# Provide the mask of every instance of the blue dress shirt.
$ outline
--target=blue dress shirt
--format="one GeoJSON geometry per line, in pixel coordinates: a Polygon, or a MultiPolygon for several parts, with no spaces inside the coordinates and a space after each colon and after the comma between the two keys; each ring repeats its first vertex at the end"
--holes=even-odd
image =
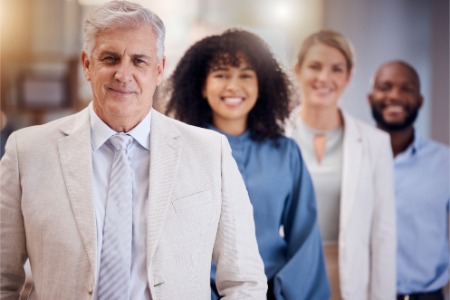
{"type": "Polygon", "coordinates": [[[441,144],[420,138],[416,133],[413,143],[403,152],[396,156],[394,160],[397,218],[397,233],[398,239],[397,262],[397,292],[402,294],[420,293],[434,291],[443,288],[449,280],[449,205],[450,198],[449,185],[449,148],[441,144]]]}
{"type": "MultiPolygon", "coordinates": [[[[133,141],[128,151],[134,176],[132,186],[133,200],[132,249],[132,257],[129,293],[129,299],[138,300],[147,300],[151,299],[147,276],[147,222],[146,218],[147,206],[147,201],[149,194],[150,138],[151,112],[133,129],[126,134],[133,136],[133,141]]],[[[98,280],[100,264],[102,244],[103,230],[111,169],[115,151],[108,138],[117,133],[113,130],[100,119],[94,111],[90,103],[91,135],[95,210],[97,230],[97,255],[96,280],[93,300],[98,299],[98,280]]]]}
{"type": "MultiPolygon", "coordinates": [[[[303,161],[297,144],[290,138],[282,137],[275,140],[266,139],[262,141],[251,140],[249,131],[239,136],[225,135],[228,139],[232,149],[232,153],[246,186],[254,211],[254,218],[259,251],[265,266],[265,273],[269,281],[273,281],[273,289],[277,300],[290,299],[327,299],[331,296],[325,266],[320,233],[317,222],[317,214],[315,194],[310,176],[303,161]],[[283,224],[284,238],[280,234],[280,228],[283,224]]],[[[212,262],[211,281],[214,286],[216,267],[212,262]]],[[[218,299],[218,295],[212,291],[212,299],[218,299]]]]}

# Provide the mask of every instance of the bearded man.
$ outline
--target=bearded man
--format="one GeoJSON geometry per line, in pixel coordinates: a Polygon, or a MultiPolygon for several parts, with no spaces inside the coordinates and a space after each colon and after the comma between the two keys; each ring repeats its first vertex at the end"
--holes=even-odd
{"type": "Polygon", "coordinates": [[[397,214],[397,285],[398,299],[411,300],[443,300],[442,288],[449,282],[449,147],[419,136],[413,125],[424,100],[420,92],[420,79],[414,68],[405,62],[399,61],[394,61],[383,64],[374,75],[372,90],[368,97],[377,126],[390,134],[394,160],[395,182],[397,214]]]}

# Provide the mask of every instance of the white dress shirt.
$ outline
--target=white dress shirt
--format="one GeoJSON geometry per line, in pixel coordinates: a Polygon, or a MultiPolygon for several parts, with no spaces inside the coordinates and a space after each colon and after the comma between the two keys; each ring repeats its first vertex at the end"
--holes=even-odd
{"type": "MultiPolygon", "coordinates": [[[[132,256],[129,293],[129,299],[138,300],[147,300],[151,299],[148,283],[147,274],[147,223],[146,216],[149,191],[150,136],[151,116],[151,110],[146,117],[133,129],[127,134],[134,138],[128,151],[130,158],[134,179],[132,184],[133,202],[132,247],[132,256]]],[[[95,210],[97,230],[97,256],[96,281],[93,300],[98,300],[98,280],[101,258],[103,230],[110,176],[114,155],[114,148],[109,141],[110,137],[117,133],[102,121],[94,111],[91,102],[90,107],[91,137],[95,210]]]]}

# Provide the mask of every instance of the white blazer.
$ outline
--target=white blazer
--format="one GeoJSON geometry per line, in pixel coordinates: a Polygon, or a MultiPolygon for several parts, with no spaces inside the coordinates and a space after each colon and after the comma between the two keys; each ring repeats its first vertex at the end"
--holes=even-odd
{"type": "MultiPolygon", "coordinates": [[[[344,121],[343,166],[340,210],[339,241],[339,269],[341,296],[346,300],[387,300],[396,298],[396,224],[393,167],[393,157],[388,134],[355,118],[341,110],[344,121]]],[[[295,128],[292,121],[287,133],[292,132],[295,128]]],[[[292,117],[298,117],[299,110],[294,110],[292,117]]]]}
{"type": "MultiPolygon", "coordinates": [[[[149,287],[153,300],[180,299],[210,299],[210,270],[212,258],[218,266],[217,287],[226,299],[265,299],[267,286],[263,263],[257,249],[252,208],[244,184],[225,137],[212,131],[193,127],[168,118],[154,111],[152,115],[150,146],[149,198],[147,207],[147,266],[149,287]]],[[[5,154],[0,163],[0,246],[1,253],[0,272],[1,276],[0,299],[18,299],[25,279],[23,265],[29,257],[35,285],[29,298],[47,300],[55,299],[74,300],[92,299],[96,270],[96,225],[94,204],[89,109],[79,113],[44,125],[27,128],[13,133],[8,140],[5,154]]]]}

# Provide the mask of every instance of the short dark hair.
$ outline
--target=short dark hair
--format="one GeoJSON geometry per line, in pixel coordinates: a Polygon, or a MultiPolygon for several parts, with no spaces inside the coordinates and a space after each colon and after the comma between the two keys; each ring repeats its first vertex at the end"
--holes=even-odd
{"type": "Polygon", "coordinates": [[[289,115],[289,103],[292,92],[292,86],[288,77],[277,62],[266,43],[259,37],[247,31],[236,29],[226,30],[223,34],[206,37],[192,46],[181,59],[170,79],[169,86],[170,99],[165,114],[173,113],[175,118],[188,124],[206,128],[212,123],[212,111],[207,101],[202,95],[202,90],[209,72],[215,67],[222,65],[230,65],[238,67],[243,59],[255,70],[257,76],[259,93],[257,102],[248,115],[247,124],[252,140],[262,140],[266,138],[276,139],[284,134],[283,124],[289,115]]]}
{"type": "Polygon", "coordinates": [[[382,69],[388,66],[394,65],[398,65],[408,70],[409,74],[414,78],[415,82],[416,80],[418,96],[420,96],[420,94],[421,84],[419,75],[415,68],[410,64],[404,61],[400,60],[392,60],[381,65],[378,69],[374,74],[371,81],[372,88],[372,90],[375,85],[378,76],[382,69]]]}

